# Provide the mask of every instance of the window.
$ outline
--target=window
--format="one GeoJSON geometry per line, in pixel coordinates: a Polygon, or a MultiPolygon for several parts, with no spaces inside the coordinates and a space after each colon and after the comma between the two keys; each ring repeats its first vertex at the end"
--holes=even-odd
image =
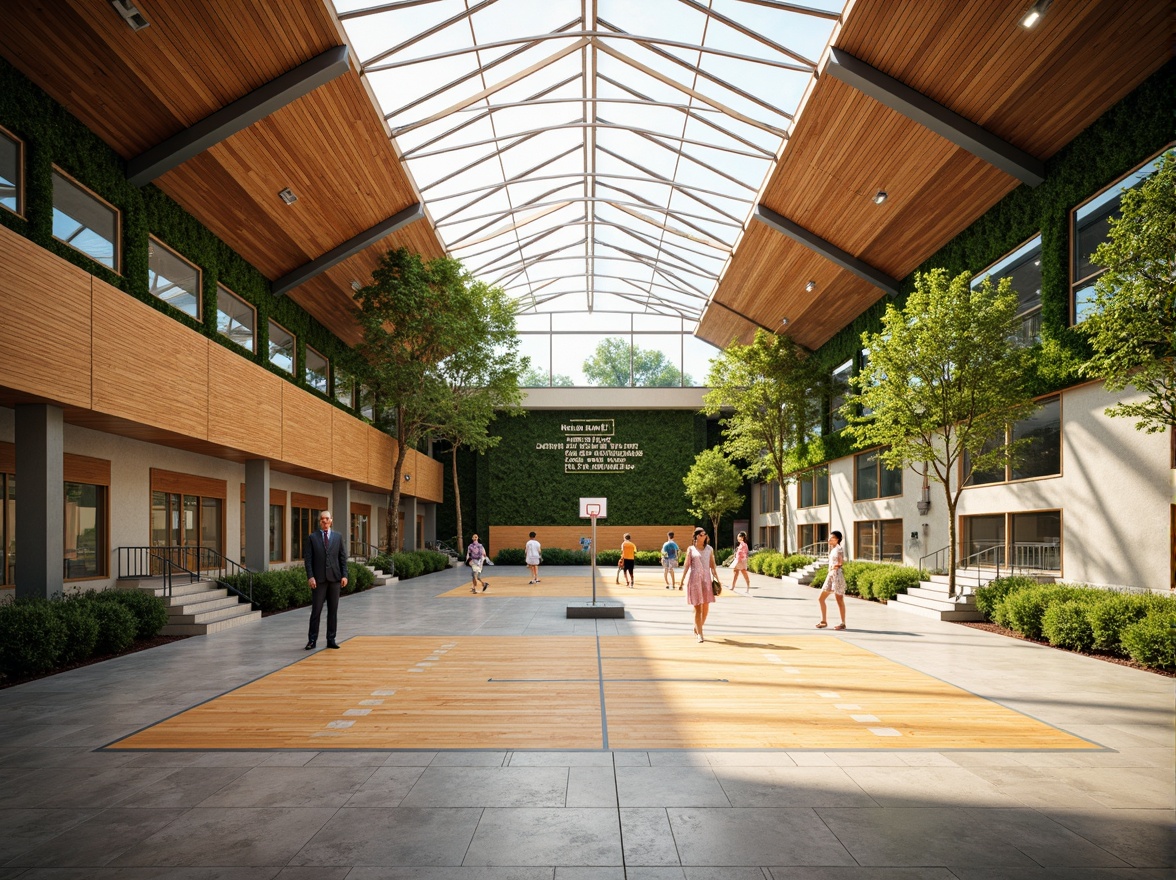
{"type": "Polygon", "coordinates": [[[760,513],[768,513],[780,510],[780,488],[778,482],[772,481],[771,482],[760,484],[760,513]]]}
{"type": "MultiPolygon", "coordinates": [[[[1038,408],[1031,416],[1015,423],[1011,429],[1012,441],[1024,440],[1025,444],[1018,452],[1015,461],[1009,466],[989,471],[971,473],[968,479],[968,485],[979,485],[1060,475],[1061,465],[1061,449],[1060,396],[1054,396],[1040,400],[1038,408]]],[[[966,474],[970,466],[970,459],[965,455],[964,468],[966,474]]]]}
{"type": "Polygon", "coordinates": [[[855,501],[861,501],[902,495],[902,471],[889,469],[879,460],[880,449],[855,456],[855,501]]]}
{"type": "Polygon", "coordinates": [[[807,548],[817,544],[827,543],[829,530],[827,523],[818,523],[814,524],[802,524],[798,526],[798,546],[802,552],[807,548]]]}
{"type": "Polygon", "coordinates": [[[361,416],[370,421],[374,421],[375,408],[373,392],[365,386],[361,385],[359,389],[359,404],[358,408],[361,416]]]}
{"type": "Polygon", "coordinates": [[[74,482],[64,482],[64,576],[65,580],[104,577],[107,573],[106,533],[107,519],[106,487],[74,482]]]}
{"type": "Polygon", "coordinates": [[[23,144],[0,128],[0,206],[19,215],[23,214],[22,170],[23,166],[23,144]]]}
{"type": "Polygon", "coordinates": [[[852,359],[836,367],[831,375],[830,421],[831,431],[837,431],[847,426],[846,418],[840,413],[841,407],[847,402],[849,390],[849,381],[852,371],[852,359]]]}
{"type": "Polygon", "coordinates": [[[324,394],[328,392],[329,376],[329,363],[327,359],[308,345],[305,352],[305,377],[308,385],[324,394]]]}
{"type": "Polygon", "coordinates": [[[284,527],[285,517],[285,506],[271,503],[269,507],[268,538],[269,562],[281,562],[285,560],[285,531],[284,527]]]}
{"type": "Polygon", "coordinates": [[[0,472],[0,583],[7,585],[15,585],[15,504],[15,474],[0,472]]]}
{"type": "Polygon", "coordinates": [[[254,351],[254,334],[255,314],[253,308],[243,300],[219,284],[217,290],[217,326],[218,332],[232,341],[250,351],[254,351]]]}
{"type": "Polygon", "coordinates": [[[828,471],[822,468],[801,474],[798,480],[798,507],[804,508],[828,504],[828,471]]]}
{"type": "Polygon", "coordinates": [[[1015,572],[1060,572],[1062,564],[1061,529],[1061,510],[1043,511],[963,517],[964,543],[960,553],[962,558],[982,567],[1006,567],[1015,572]]]}
{"type": "MultiPolygon", "coordinates": [[[[319,518],[321,511],[328,509],[327,497],[323,496],[312,496],[293,492],[291,496],[291,535],[292,559],[302,559],[304,550],[303,542],[310,533],[319,529],[319,518]]],[[[340,528],[341,524],[337,516],[334,528],[340,528]]]]}
{"type": "Polygon", "coordinates": [[[855,559],[870,561],[901,562],[903,557],[902,548],[902,519],[861,521],[855,523],[855,559]]]}
{"type": "Polygon", "coordinates": [[[280,369],[292,375],[294,374],[295,358],[295,337],[279,325],[271,320],[268,324],[269,335],[268,352],[268,360],[280,369]]]}
{"type": "Polygon", "coordinates": [[[991,266],[976,275],[972,283],[973,288],[978,287],[985,278],[991,278],[994,285],[1004,278],[1009,278],[1012,288],[1019,296],[1018,316],[1014,337],[1019,345],[1032,345],[1040,341],[1041,315],[1041,236],[1039,234],[991,266]]]}
{"type": "Polygon", "coordinates": [[[353,379],[341,370],[336,368],[334,382],[334,395],[336,400],[347,408],[354,408],[355,403],[354,396],[354,383],[353,379]]]}
{"type": "Polygon", "coordinates": [[[56,239],[114,271],[119,271],[119,256],[117,244],[119,237],[119,215],[117,210],[54,169],[52,176],[53,201],[52,234],[56,239]]]}
{"type": "Polygon", "coordinates": [[[1092,256],[1098,245],[1108,239],[1111,218],[1118,218],[1121,194],[1142,184],[1158,167],[1161,157],[1157,156],[1131,172],[1073,211],[1071,225],[1071,245],[1072,257],[1071,276],[1073,323],[1080,323],[1092,308],[1095,294],[1093,285],[1104,270],[1093,263],[1092,256]]]}
{"type": "Polygon", "coordinates": [[[201,273],[199,269],[151,236],[148,250],[149,262],[148,271],[149,289],[152,294],[191,317],[199,319],[201,296],[201,273]]]}

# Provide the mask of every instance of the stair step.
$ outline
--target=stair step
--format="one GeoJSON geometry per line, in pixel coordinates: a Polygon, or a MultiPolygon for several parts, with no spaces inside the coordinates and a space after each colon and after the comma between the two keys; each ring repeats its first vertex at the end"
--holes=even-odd
{"type": "MultiPolygon", "coordinates": [[[[170,623],[161,630],[160,635],[205,635],[260,620],[262,615],[261,611],[246,611],[235,616],[207,623],[186,623],[182,624],[170,623]]],[[[248,609],[247,605],[242,604],[241,609],[248,609]]]]}
{"type": "Polygon", "coordinates": [[[250,605],[246,603],[237,603],[232,606],[205,611],[200,611],[188,614],[179,614],[169,617],[169,624],[173,625],[196,624],[207,624],[238,616],[244,613],[249,613],[250,605]]]}
{"type": "MultiPolygon", "coordinates": [[[[218,595],[186,597],[186,601],[174,602],[168,608],[169,618],[176,618],[186,615],[197,614],[227,608],[232,608],[241,604],[236,596],[218,595]]],[[[218,590],[209,592],[225,594],[225,590],[218,590]]]]}
{"type": "Polygon", "coordinates": [[[897,601],[892,601],[887,604],[887,608],[894,608],[905,613],[916,615],[947,622],[982,622],[986,619],[979,611],[953,610],[943,610],[925,607],[907,602],[897,601]]]}

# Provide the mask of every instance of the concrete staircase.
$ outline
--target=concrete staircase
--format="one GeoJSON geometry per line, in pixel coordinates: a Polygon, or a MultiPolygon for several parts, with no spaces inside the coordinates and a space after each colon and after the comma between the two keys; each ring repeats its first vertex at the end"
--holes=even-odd
{"type": "Polygon", "coordinates": [[[944,621],[956,621],[979,622],[986,619],[976,606],[974,593],[977,588],[986,584],[995,578],[995,573],[971,570],[956,572],[956,597],[948,596],[949,580],[947,575],[933,574],[929,581],[921,581],[920,586],[898,595],[888,604],[895,609],[944,621]]]}
{"type": "Polygon", "coordinates": [[[827,557],[821,557],[803,568],[793,571],[788,574],[782,575],[781,579],[783,583],[789,584],[794,586],[801,585],[807,586],[811,585],[813,578],[817,571],[829,564],[827,557]]]}
{"type": "Polygon", "coordinates": [[[373,573],[374,581],[373,586],[382,586],[390,584],[398,583],[399,578],[393,575],[386,574],[383,570],[379,569],[374,566],[367,563],[359,563],[373,573]]]}
{"type": "Polygon", "coordinates": [[[119,588],[145,590],[163,599],[168,609],[168,622],[159,633],[163,635],[204,635],[258,620],[262,617],[261,610],[252,610],[249,603],[240,601],[237,596],[208,579],[191,582],[173,580],[172,595],[167,597],[162,578],[145,578],[141,579],[124,579],[118,582],[119,588]]]}

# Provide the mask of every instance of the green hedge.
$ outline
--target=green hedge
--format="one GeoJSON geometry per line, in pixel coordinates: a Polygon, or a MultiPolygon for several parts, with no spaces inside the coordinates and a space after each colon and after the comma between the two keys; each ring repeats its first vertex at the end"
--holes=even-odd
{"type": "Polygon", "coordinates": [[[135,622],[135,631],[132,638],[141,639],[151,638],[159,633],[168,621],[167,609],[163,600],[144,590],[110,589],[90,594],[95,601],[113,602],[121,605],[131,613],[135,622]]]}
{"type": "Polygon", "coordinates": [[[1168,601],[1168,607],[1152,610],[1140,621],[1130,624],[1122,630],[1121,641],[1123,648],[1132,659],[1144,665],[1165,669],[1176,669],[1176,603],[1168,601]]]}
{"type": "MultiPolygon", "coordinates": [[[[590,556],[587,551],[575,550],[560,548],[544,548],[541,555],[541,565],[578,566],[585,566],[589,564],[590,556]]],[[[504,548],[495,555],[494,560],[495,565],[525,565],[525,550],[518,548],[504,548]]],[[[638,550],[637,559],[637,565],[653,564],[642,557],[650,555],[638,550]]],[[[612,554],[614,558],[610,564],[615,567],[620,551],[612,550],[601,552],[612,554]]],[[[656,564],[660,565],[660,556],[656,564]]]]}

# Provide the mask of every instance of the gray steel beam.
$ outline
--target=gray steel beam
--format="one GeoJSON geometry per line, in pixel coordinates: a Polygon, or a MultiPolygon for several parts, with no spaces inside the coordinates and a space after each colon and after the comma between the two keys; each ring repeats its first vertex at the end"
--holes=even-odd
{"type": "Polygon", "coordinates": [[[776,213],[762,204],[757,204],[752,215],[754,219],[816,252],[832,262],[885,291],[892,296],[898,295],[899,282],[882,272],[818,236],[796,223],[776,213]]]}
{"type": "Polygon", "coordinates": [[[936,102],[923,94],[842,50],[833,48],[826,72],[899,113],[917,122],[965,150],[1023,182],[1035,187],[1043,182],[1045,174],[1044,162],[991,133],[979,125],[936,102]]]}
{"type": "Polygon", "coordinates": [[[332,48],[290,70],[127,162],[128,178],[135,186],[143,186],[177,166],[346,72],[349,66],[348,47],[344,45],[332,48]]]}
{"type": "Polygon", "coordinates": [[[275,297],[281,296],[298,286],[407,225],[425,216],[422,203],[414,203],[386,220],[355,236],[317,258],[290,272],[273,282],[272,291],[275,297]]]}

